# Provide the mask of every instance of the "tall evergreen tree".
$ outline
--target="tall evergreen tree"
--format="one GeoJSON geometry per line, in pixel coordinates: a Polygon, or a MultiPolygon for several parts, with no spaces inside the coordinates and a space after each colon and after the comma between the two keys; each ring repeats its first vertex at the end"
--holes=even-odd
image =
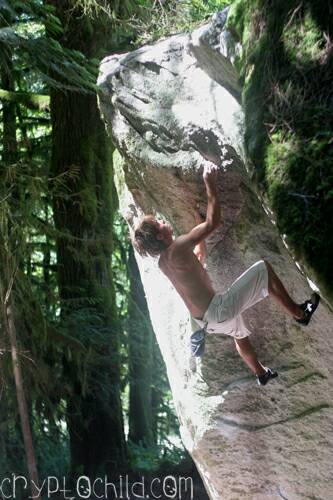
{"type": "MultiPolygon", "coordinates": [[[[53,90],[51,94],[51,111],[53,131],[52,171],[54,176],[73,170],[77,175],[67,177],[67,182],[63,187],[68,196],[55,196],[53,206],[56,227],[60,235],[57,240],[58,271],[63,323],[89,347],[90,359],[88,358],[84,382],[74,363],[67,363],[67,378],[72,388],[72,395],[68,403],[68,425],[70,437],[72,474],[82,472],[92,475],[106,466],[108,472],[117,470],[124,462],[126,456],[120,392],[119,334],[111,270],[112,236],[112,225],[115,206],[112,165],[112,147],[98,112],[96,95],[53,90]]],[[[72,2],[66,0],[54,2],[56,13],[65,28],[60,41],[67,48],[78,50],[88,57],[100,57],[111,50],[110,43],[111,39],[110,24],[101,13],[93,21],[84,14],[81,8],[73,8],[72,2]]]]}
{"type": "MultiPolygon", "coordinates": [[[[17,255],[17,249],[20,245],[20,236],[15,223],[5,217],[0,225],[1,230],[0,241],[0,254],[2,266],[0,272],[0,293],[1,315],[3,330],[9,340],[12,362],[12,368],[22,432],[25,450],[27,467],[32,485],[31,492],[38,500],[40,496],[34,485],[38,483],[38,472],[33,442],[27,401],[20,360],[18,355],[17,322],[15,303],[13,299],[13,290],[16,286],[15,278],[21,262],[17,255]]],[[[2,148],[1,182],[5,193],[7,182],[4,166],[11,166],[17,161],[18,157],[16,114],[16,105],[12,102],[4,102],[2,106],[2,121],[3,125],[2,148]]],[[[15,88],[12,54],[10,47],[6,47],[2,52],[0,72],[2,88],[6,91],[13,92],[15,88]]],[[[17,210],[19,202],[19,194],[17,186],[13,186],[10,201],[13,211],[17,210]]],[[[11,16],[6,12],[1,12],[6,25],[12,22],[11,16]]]]}
{"type": "Polygon", "coordinates": [[[138,267],[134,255],[132,247],[130,247],[128,262],[130,282],[130,291],[128,311],[128,329],[129,335],[128,339],[129,349],[129,382],[130,388],[129,411],[129,439],[136,444],[140,443],[146,446],[154,444],[152,400],[153,359],[153,332],[149,317],[148,309],[138,267]]]}

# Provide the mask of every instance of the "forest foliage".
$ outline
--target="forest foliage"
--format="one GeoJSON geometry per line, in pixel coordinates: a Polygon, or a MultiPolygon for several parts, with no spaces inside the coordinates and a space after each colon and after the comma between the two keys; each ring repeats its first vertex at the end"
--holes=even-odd
{"type": "MultiPolygon", "coordinates": [[[[113,464],[115,470],[121,467],[150,469],[158,467],[163,462],[176,462],[185,455],[178,437],[176,445],[171,441],[178,431],[164,365],[149,322],[147,305],[136,320],[136,328],[142,332],[146,331],[150,342],[143,359],[136,355],[136,368],[147,366],[147,358],[151,359],[150,372],[145,373],[144,390],[150,406],[149,437],[137,426],[134,435],[130,427],[134,425],[136,408],[130,405],[131,384],[136,383],[131,372],[136,346],[129,347],[131,325],[128,317],[136,313],[130,291],[139,274],[129,270],[130,250],[124,226],[117,214],[114,186],[109,193],[109,201],[101,202],[101,191],[81,182],[93,182],[93,176],[86,178],[86,173],[91,172],[91,153],[81,157],[84,164],[72,162],[62,171],[55,171],[54,161],[67,155],[59,147],[54,157],[55,127],[59,125],[51,119],[54,96],[75,103],[79,95],[96,101],[95,82],[100,58],[114,51],[130,50],[147,27],[148,7],[152,8],[152,2],[62,2],[64,16],[61,21],[54,2],[25,1],[1,2],[0,10],[1,106],[1,191],[0,195],[2,320],[1,325],[1,403],[0,476],[6,476],[13,472],[26,474],[27,465],[12,369],[11,353],[13,349],[5,327],[6,321],[5,305],[10,297],[17,335],[17,346],[25,391],[26,404],[40,477],[50,474],[65,475],[71,470],[74,458],[69,429],[74,417],[73,401],[87,399],[96,402],[110,399],[112,387],[102,373],[115,363],[119,368],[119,387],[123,414],[126,433],[133,437],[127,443],[125,463],[113,464]],[[94,227],[106,209],[108,203],[113,229],[109,235],[105,227],[105,237],[112,256],[108,265],[116,294],[106,294],[92,282],[85,290],[73,290],[66,296],[59,272],[60,250],[63,243],[76,266],[98,270],[99,241],[86,245],[75,227],[55,221],[55,208],[62,207],[64,220],[74,211],[80,228],[84,218],[94,227]],[[83,52],[77,48],[79,42],[70,30],[70,22],[84,29],[86,37],[93,36],[96,24],[99,28],[93,48],[83,52]],[[118,341],[111,352],[106,346],[107,339],[112,340],[117,331],[118,341]],[[100,299],[109,312],[111,324],[99,307],[100,299]],[[103,36],[107,37],[107,46],[102,43],[103,36]],[[97,399],[91,391],[99,393],[97,399]]],[[[74,423],[85,429],[84,412],[74,423]]],[[[157,10],[164,15],[168,8],[156,4],[157,10]]],[[[105,165],[105,172],[112,172],[112,163],[105,165]]],[[[88,144],[81,142],[81,148],[88,153],[88,144]]],[[[74,149],[76,134],[71,141],[74,149]]]]}
{"type": "Polygon", "coordinates": [[[274,211],[280,232],[285,235],[296,256],[307,268],[314,280],[319,282],[329,297],[333,297],[333,273],[331,263],[333,243],[333,115],[332,111],[333,93],[333,4],[326,0],[312,0],[302,1],[290,0],[271,2],[264,0],[236,0],[231,6],[227,25],[243,48],[236,61],[243,86],[243,102],[246,124],[245,138],[248,155],[252,162],[255,176],[262,193],[267,197],[274,211]]]}

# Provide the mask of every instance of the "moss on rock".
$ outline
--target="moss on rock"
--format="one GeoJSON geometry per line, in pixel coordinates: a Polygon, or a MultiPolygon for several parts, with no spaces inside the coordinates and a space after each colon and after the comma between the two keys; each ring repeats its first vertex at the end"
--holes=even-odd
{"type": "Polygon", "coordinates": [[[248,155],[254,166],[257,181],[267,196],[275,212],[280,232],[285,233],[297,256],[312,270],[329,295],[333,296],[331,256],[333,244],[333,150],[332,146],[333,130],[332,102],[333,98],[333,53],[331,40],[333,28],[332,16],[333,6],[326,0],[310,0],[300,3],[294,0],[272,2],[265,0],[237,0],[231,7],[228,20],[228,27],[243,47],[236,63],[243,85],[243,102],[246,124],[245,140],[248,155]]]}

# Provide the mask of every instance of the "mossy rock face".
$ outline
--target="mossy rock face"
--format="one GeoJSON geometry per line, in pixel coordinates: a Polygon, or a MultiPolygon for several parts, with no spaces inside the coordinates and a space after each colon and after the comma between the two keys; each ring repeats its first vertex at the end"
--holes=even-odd
{"type": "MultiPolygon", "coordinates": [[[[222,224],[207,241],[208,252],[207,269],[216,290],[225,291],[244,270],[262,257],[269,260],[296,301],[301,302],[309,295],[309,287],[283,243],[276,228],[263,208],[244,166],[246,160],[242,146],[243,118],[239,101],[239,85],[233,60],[238,51],[228,45],[234,36],[224,29],[224,13],[191,34],[178,35],[127,54],[115,55],[103,61],[99,78],[101,111],[121,156],[114,163],[121,210],[132,228],[143,213],[152,212],[165,218],[173,225],[176,234],[188,231],[196,224],[194,214],[198,206],[205,213],[207,202],[202,176],[202,164],[213,155],[220,167],[217,183],[221,201],[222,224]]],[[[166,366],[183,441],[196,463],[212,500],[239,498],[247,500],[273,498],[328,498],[330,494],[330,467],[333,449],[327,439],[332,424],[328,406],[333,396],[330,380],[333,353],[332,316],[325,304],[321,303],[308,330],[303,329],[272,301],[267,300],[246,311],[245,319],[253,334],[252,338],[263,362],[280,371],[280,376],[266,388],[259,388],[237,352],[232,338],[217,331],[206,336],[206,354],[200,362],[190,358],[188,342],[191,329],[198,328],[171,284],[160,271],[155,259],[137,257],[152,323],[166,366]]],[[[281,196],[278,189],[291,190],[290,182],[299,182],[295,173],[280,169],[276,158],[288,158],[298,147],[298,142],[276,137],[270,150],[266,146],[267,136],[247,129],[247,133],[256,148],[260,138],[263,164],[269,164],[267,185],[271,185],[273,199],[281,196]]],[[[268,117],[270,112],[251,102],[253,126],[257,125],[255,112],[268,117]]],[[[258,71],[254,65],[244,79],[248,83],[258,71]]],[[[258,89],[265,89],[259,80],[258,89]]],[[[259,22],[258,29],[265,30],[259,22]]]]}
{"type": "Polygon", "coordinates": [[[227,25],[243,46],[236,63],[243,85],[243,105],[246,128],[245,133],[246,151],[254,166],[257,180],[275,212],[279,229],[287,238],[297,256],[307,268],[310,274],[323,288],[329,298],[333,300],[333,272],[331,261],[333,242],[333,150],[332,146],[333,126],[332,104],[333,100],[333,57],[329,40],[333,30],[332,5],[329,1],[310,0],[302,3],[293,0],[272,2],[261,0],[238,0],[232,4],[227,25]]]}

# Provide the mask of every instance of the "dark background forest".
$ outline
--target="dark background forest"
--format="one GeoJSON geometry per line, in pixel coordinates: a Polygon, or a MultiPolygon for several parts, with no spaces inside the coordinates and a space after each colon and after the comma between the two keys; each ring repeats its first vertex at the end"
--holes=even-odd
{"type": "MultiPolygon", "coordinates": [[[[0,72],[1,147],[0,179],[0,479],[15,474],[37,479],[52,475],[72,479],[84,474],[90,477],[130,473],[133,481],[142,473],[197,475],[195,467],[181,444],[164,363],[153,333],[139,273],[124,222],[120,218],[113,178],[113,147],[99,115],[95,85],[100,59],[113,53],[126,52],[170,34],[192,29],[228,3],[221,0],[104,0],[0,1],[0,72]]],[[[321,13],[330,8],[328,2],[268,2],[258,0],[249,2],[234,2],[228,23],[231,30],[246,49],[237,63],[244,89],[243,98],[246,122],[246,147],[255,167],[255,182],[274,209],[280,231],[286,235],[296,255],[320,278],[329,297],[332,293],[331,267],[333,204],[332,139],[332,16],[321,13]],[[303,36],[297,26],[304,26],[303,36]],[[255,67],[249,78],[249,67],[255,67]]]]}

